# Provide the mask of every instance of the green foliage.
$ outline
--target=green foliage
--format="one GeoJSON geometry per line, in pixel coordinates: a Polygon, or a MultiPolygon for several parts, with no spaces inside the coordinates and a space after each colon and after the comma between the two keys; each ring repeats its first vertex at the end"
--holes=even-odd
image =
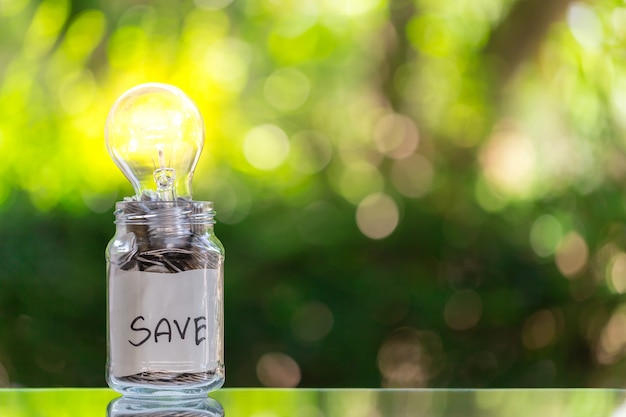
{"type": "Polygon", "coordinates": [[[217,234],[226,247],[226,347],[227,385],[373,386],[625,386],[620,374],[626,366],[623,324],[626,319],[626,247],[621,184],[626,177],[624,132],[626,67],[621,57],[626,38],[626,8],[616,0],[587,3],[554,1],[312,0],[214,0],[137,2],[0,0],[0,210],[0,385],[53,386],[102,386],[106,327],[104,248],[113,233],[113,203],[132,191],[107,154],[102,133],[109,108],[121,93],[139,83],[154,81],[176,84],[196,102],[206,122],[206,145],[195,176],[194,198],[215,201],[218,214],[217,234]]]}

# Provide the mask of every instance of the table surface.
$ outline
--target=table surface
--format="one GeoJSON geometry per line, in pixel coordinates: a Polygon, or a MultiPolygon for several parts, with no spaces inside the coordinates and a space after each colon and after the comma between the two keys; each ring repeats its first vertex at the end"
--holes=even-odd
{"type": "Polygon", "coordinates": [[[491,390],[426,390],[308,389],[223,389],[210,394],[210,398],[190,399],[183,401],[164,401],[138,402],[124,398],[110,389],[0,389],[0,417],[87,417],[96,416],[119,417],[127,416],[160,417],[204,417],[225,415],[229,417],[340,417],[382,417],[419,416],[466,417],[478,416],[493,417],[537,417],[541,416],[594,417],[626,417],[626,391],[605,389],[513,389],[491,390]]]}

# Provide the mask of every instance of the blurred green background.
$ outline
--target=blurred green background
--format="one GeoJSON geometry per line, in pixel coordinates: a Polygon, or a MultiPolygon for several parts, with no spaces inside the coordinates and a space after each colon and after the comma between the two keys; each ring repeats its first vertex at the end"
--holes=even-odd
{"type": "Polygon", "coordinates": [[[107,154],[103,134],[106,116],[115,99],[131,86],[153,80],[180,86],[198,105],[206,123],[206,144],[194,180],[194,199],[215,201],[219,222],[215,230],[227,249],[225,315],[227,386],[378,387],[482,387],[597,386],[626,387],[626,241],[625,230],[626,134],[626,4],[621,0],[204,0],[186,1],[0,0],[0,386],[103,386],[105,355],[105,246],[114,233],[113,204],[133,191],[107,154]]]}

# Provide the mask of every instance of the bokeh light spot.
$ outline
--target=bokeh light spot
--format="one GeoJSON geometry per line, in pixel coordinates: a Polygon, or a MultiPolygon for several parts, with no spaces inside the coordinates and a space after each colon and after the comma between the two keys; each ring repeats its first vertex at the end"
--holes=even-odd
{"type": "Polygon", "coordinates": [[[276,126],[267,124],[255,127],[245,136],[243,147],[245,158],[252,166],[261,170],[274,170],[284,162],[288,155],[290,146],[288,138],[284,131],[276,126]]]}
{"type": "Polygon", "coordinates": [[[452,54],[454,46],[454,38],[451,31],[447,19],[432,15],[420,14],[409,21],[406,28],[408,40],[422,53],[435,57],[444,57],[452,54]]]}
{"type": "Polygon", "coordinates": [[[480,160],[485,178],[498,189],[512,196],[522,198],[528,196],[532,190],[536,160],[535,152],[529,138],[513,126],[504,122],[502,126],[498,126],[482,151],[480,160]]]}
{"type": "Polygon", "coordinates": [[[422,197],[429,192],[432,186],[434,178],[434,170],[430,161],[421,155],[417,154],[413,154],[406,158],[394,161],[391,170],[391,179],[393,184],[398,191],[407,197],[416,198],[422,197]]]}
{"type": "Polygon", "coordinates": [[[444,309],[444,318],[447,325],[454,330],[467,330],[477,325],[482,315],[483,307],[480,296],[474,290],[460,290],[453,294],[446,303],[444,309]]]}
{"type": "Polygon", "coordinates": [[[291,324],[292,331],[295,336],[302,341],[307,342],[314,342],[323,339],[332,329],[334,321],[333,315],[328,306],[320,302],[314,301],[303,306],[297,310],[292,319],[291,324]]]}
{"type": "Polygon", "coordinates": [[[384,179],[379,170],[373,167],[365,166],[357,168],[348,167],[341,172],[338,179],[338,186],[340,194],[347,200],[354,204],[357,204],[369,195],[373,193],[380,192],[384,189],[384,179]]]}
{"type": "Polygon", "coordinates": [[[570,232],[563,238],[559,244],[555,258],[556,264],[560,272],[566,277],[570,278],[576,275],[583,270],[587,263],[589,252],[588,247],[584,239],[577,232],[570,232]]]}
{"type": "Polygon", "coordinates": [[[626,350],[626,333],[624,330],[626,327],[626,306],[621,304],[613,313],[608,321],[603,328],[600,335],[596,348],[596,359],[600,364],[607,365],[613,364],[623,357],[626,350]]]}
{"type": "Polygon", "coordinates": [[[579,44],[586,48],[595,49],[601,45],[603,38],[603,30],[602,23],[592,6],[581,2],[575,2],[568,8],[567,19],[569,27],[573,36],[579,44]]]}
{"type": "Polygon", "coordinates": [[[416,126],[412,120],[405,116],[397,114],[384,114],[376,123],[374,127],[374,139],[378,151],[392,158],[398,159],[405,158],[412,154],[418,146],[419,134],[416,126]]]}
{"type": "MultiPolygon", "coordinates": [[[[612,106],[612,110],[617,123],[621,125],[622,128],[626,128],[626,78],[620,77],[613,82],[611,88],[610,95],[612,106]]],[[[617,163],[618,166],[614,168],[615,172],[621,170],[622,164],[619,159],[612,164],[617,163]]]]}
{"type": "Polygon", "coordinates": [[[366,137],[354,134],[341,137],[341,142],[339,148],[339,157],[346,167],[353,170],[364,171],[378,167],[385,157],[371,147],[369,141],[366,137]]]}
{"type": "Polygon", "coordinates": [[[492,187],[490,183],[484,178],[479,178],[476,182],[474,190],[474,193],[476,200],[485,211],[490,212],[496,212],[505,208],[508,202],[508,199],[492,187]]]}
{"type": "Polygon", "coordinates": [[[361,232],[366,236],[373,239],[381,239],[388,236],[394,231],[398,224],[399,218],[399,213],[398,206],[392,198],[383,193],[375,193],[366,197],[357,207],[356,218],[357,224],[361,232]]]}
{"type": "MultiPolygon", "coordinates": [[[[197,8],[189,13],[186,17],[181,39],[184,53],[192,60],[197,56],[203,55],[206,51],[208,45],[216,41],[224,38],[228,33],[230,22],[228,16],[224,12],[212,10],[208,10],[201,8],[197,8]]],[[[193,73],[202,69],[202,67],[188,66],[192,68],[180,68],[184,71],[190,71],[193,73]]]]}
{"type": "Polygon", "coordinates": [[[554,254],[562,237],[563,231],[560,223],[554,216],[548,215],[543,215],[536,219],[531,228],[530,237],[530,245],[537,255],[541,257],[546,257],[554,254]]]}
{"type": "Polygon", "coordinates": [[[301,371],[299,366],[295,360],[289,356],[285,354],[277,352],[271,352],[263,355],[257,363],[256,370],[258,379],[264,386],[280,388],[291,388],[295,387],[300,383],[301,377],[301,371]]]}
{"type": "Polygon", "coordinates": [[[304,104],[309,94],[311,88],[309,79],[304,73],[294,68],[282,68],[275,71],[267,78],[264,88],[264,95],[269,104],[278,110],[285,112],[296,110],[304,104]]]}
{"type": "Polygon", "coordinates": [[[541,349],[555,342],[556,336],[557,324],[553,313],[548,310],[542,310],[535,313],[526,320],[522,332],[522,338],[524,346],[528,349],[532,350],[541,349]]]}
{"type": "Polygon", "coordinates": [[[609,286],[613,292],[621,294],[626,292],[626,253],[620,252],[613,256],[608,265],[607,282],[609,286]]]}
{"type": "Polygon", "coordinates": [[[220,88],[224,88],[236,92],[240,91],[246,83],[248,75],[248,69],[251,58],[250,48],[248,44],[238,39],[230,38],[225,38],[217,41],[210,45],[207,50],[204,57],[204,69],[211,78],[219,83],[220,88]]]}
{"type": "Polygon", "coordinates": [[[383,377],[383,387],[425,387],[429,378],[428,366],[431,361],[430,356],[422,344],[420,337],[420,333],[415,329],[407,327],[396,329],[391,335],[389,335],[381,347],[378,354],[378,367],[383,377]]]}

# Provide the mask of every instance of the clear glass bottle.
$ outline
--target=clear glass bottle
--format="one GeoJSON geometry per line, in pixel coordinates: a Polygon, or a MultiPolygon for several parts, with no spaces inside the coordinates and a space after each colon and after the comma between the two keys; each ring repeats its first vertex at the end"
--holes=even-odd
{"type": "Polygon", "coordinates": [[[213,232],[214,214],[212,203],[185,200],[169,201],[129,201],[117,202],[115,214],[116,232],[107,249],[107,277],[108,293],[107,338],[108,354],[106,378],[111,388],[127,396],[155,396],[201,395],[221,387],[224,381],[223,330],[223,276],[224,248],[213,232]]]}

